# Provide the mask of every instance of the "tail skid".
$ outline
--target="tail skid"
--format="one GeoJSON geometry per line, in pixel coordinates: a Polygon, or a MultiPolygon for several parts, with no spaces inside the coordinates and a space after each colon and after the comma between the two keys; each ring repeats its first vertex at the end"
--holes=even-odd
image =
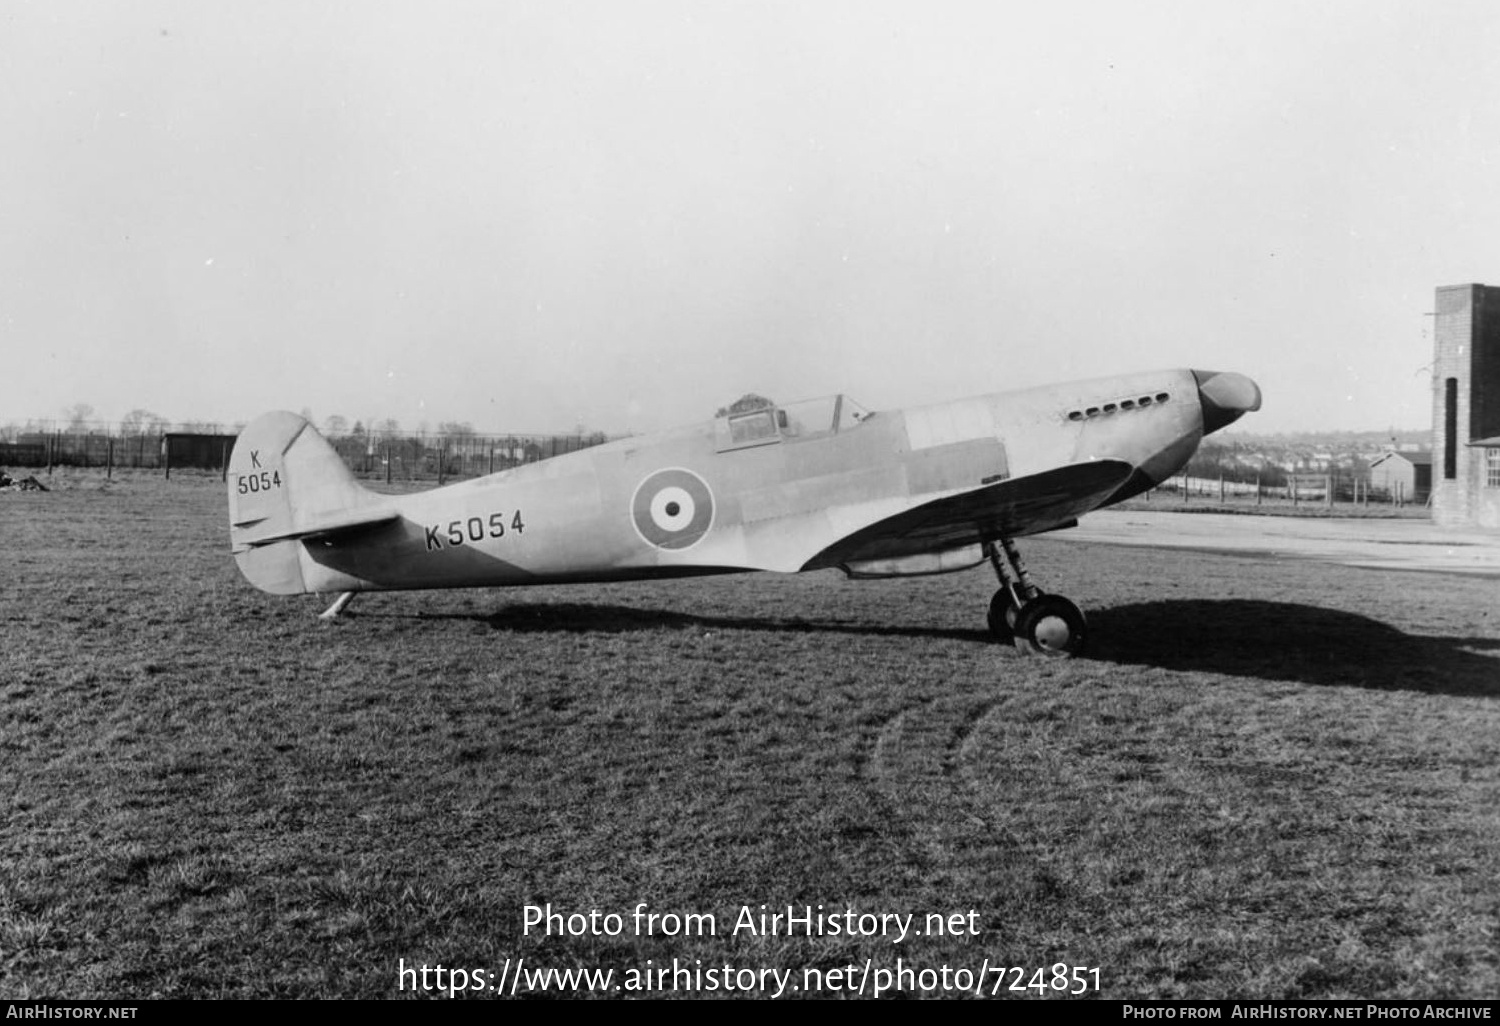
{"type": "Polygon", "coordinates": [[[337,453],[306,419],[288,412],[271,412],[256,419],[239,434],[229,462],[228,481],[231,549],[244,576],[257,587],[272,594],[296,594],[318,589],[307,587],[308,573],[314,566],[304,552],[303,541],[376,525],[399,517],[384,498],[361,487],[337,453]]]}

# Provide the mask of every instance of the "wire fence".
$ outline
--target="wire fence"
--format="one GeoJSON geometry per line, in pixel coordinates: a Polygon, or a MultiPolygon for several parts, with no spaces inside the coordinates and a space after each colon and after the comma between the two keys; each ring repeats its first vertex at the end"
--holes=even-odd
{"type": "MultiPolygon", "coordinates": [[[[59,467],[103,469],[107,475],[123,469],[159,471],[166,475],[186,469],[224,473],[237,434],[202,430],[203,425],[162,425],[145,431],[110,425],[83,425],[62,430],[12,429],[0,431],[0,467],[51,471],[59,467]]],[[[529,434],[490,435],[467,432],[452,434],[419,432],[399,435],[342,435],[327,439],[356,476],[387,481],[442,481],[485,475],[592,447],[608,440],[603,433],[563,435],[529,434]]]]}
{"type": "Polygon", "coordinates": [[[584,435],[471,435],[364,439],[349,437],[329,440],[356,475],[388,481],[466,478],[481,476],[548,459],[604,443],[608,439],[602,432],[584,435]]]}
{"type": "Polygon", "coordinates": [[[1430,489],[1403,481],[1373,482],[1366,476],[1346,471],[1332,474],[1284,474],[1284,483],[1265,484],[1260,481],[1235,481],[1222,477],[1177,476],[1168,479],[1142,497],[1149,502],[1153,497],[1182,503],[1211,502],[1228,505],[1237,503],[1257,505],[1273,501],[1298,505],[1324,506],[1385,504],[1399,507],[1427,505],[1430,489]]]}

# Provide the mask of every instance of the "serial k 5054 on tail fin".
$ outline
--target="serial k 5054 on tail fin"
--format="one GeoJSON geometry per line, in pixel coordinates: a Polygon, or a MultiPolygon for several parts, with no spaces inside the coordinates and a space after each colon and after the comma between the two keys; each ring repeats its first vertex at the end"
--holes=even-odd
{"type": "Polygon", "coordinates": [[[400,496],[378,495],[362,487],[328,443],[301,417],[280,411],[257,418],[237,439],[228,471],[231,548],[246,579],[271,594],[339,593],[332,616],[360,591],[629,580],[754,571],[793,572],[838,567],[854,578],[944,573],[990,562],[1001,583],[987,614],[992,634],[1028,652],[1065,656],[1081,650],[1088,627],[1075,604],[1034,586],[1014,539],[1073,525],[1084,514],[1145,491],[1182,468],[1203,436],[1260,407],[1260,389],[1244,375],[1181,368],[1000,393],[906,410],[869,412],[844,395],[733,411],[693,427],[622,440],[430,491],[400,496]]]}

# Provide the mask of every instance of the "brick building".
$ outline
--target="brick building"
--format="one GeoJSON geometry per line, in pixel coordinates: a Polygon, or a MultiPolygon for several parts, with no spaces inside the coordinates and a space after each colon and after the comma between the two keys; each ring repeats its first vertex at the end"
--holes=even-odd
{"type": "Polygon", "coordinates": [[[1436,289],[1435,350],[1433,369],[1433,518],[1438,525],[1500,528],[1500,288],[1468,283],[1436,289]]]}

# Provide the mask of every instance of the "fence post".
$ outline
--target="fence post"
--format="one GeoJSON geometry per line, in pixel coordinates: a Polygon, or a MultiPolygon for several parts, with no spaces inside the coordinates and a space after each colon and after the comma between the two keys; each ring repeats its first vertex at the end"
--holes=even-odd
{"type": "Polygon", "coordinates": [[[1331,509],[1334,504],[1334,497],[1333,493],[1334,483],[1334,474],[1325,475],[1326,501],[1326,506],[1331,509]]]}
{"type": "Polygon", "coordinates": [[[107,450],[106,459],[107,479],[112,479],[113,459],[114,440],[111,435],[107,440],[107,450]]]}
{"type": "Polygon", "coordinates": [[[1262,502],[1262,482],[1261,475],[1258,474],[1256,480],[1256,505],[1260,506],[1262,502]]]}
{"type": "Polygon", "coordinates": [[[1225,503],[1225,479],[1222,472],[1219,479],[1219,502],[1221,506],[1225,503]]]}

